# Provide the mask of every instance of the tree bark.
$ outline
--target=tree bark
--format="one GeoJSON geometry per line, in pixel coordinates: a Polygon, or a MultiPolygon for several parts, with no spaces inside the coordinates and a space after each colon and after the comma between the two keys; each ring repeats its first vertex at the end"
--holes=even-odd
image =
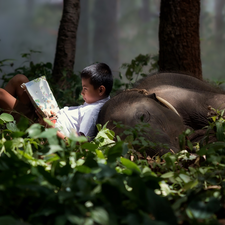
{"type": "Polygon", "coordinates": [[[76,35],[79,21],[80,11],[80,0],[64,0],[63,3],[63,10],[62,17],[60,23],[58,34],[56,49],[54,64],[53,71],[53,76],[57,84],[59,82],[64,72],[66,72],[66,76],[70,76],[72,74],[75,60],[76,42],[76,35]]]}
{"type": "Polygon", "coordinates": [[[195,77],[202,80],[202,73],[200,51],[199,23],[200,11],[200,0],[161,0],[160,13],[159,36],[159,71],[168,71],[184,73],[195,77]]]}

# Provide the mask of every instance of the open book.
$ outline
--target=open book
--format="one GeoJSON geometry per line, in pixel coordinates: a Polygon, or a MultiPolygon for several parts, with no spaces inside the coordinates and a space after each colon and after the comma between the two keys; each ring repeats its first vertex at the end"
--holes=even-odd
{"type": "Polygon", "coordinates": [[[50,88],[45,76],[42,76],[38,78],[23,84],[21,86],[27,93],[29,97],[35,108],[39,108],[43,117],[45,117],[49,116],[51,111],[55,113],[59,112],[59,108],[54,96],[50,88]]]}

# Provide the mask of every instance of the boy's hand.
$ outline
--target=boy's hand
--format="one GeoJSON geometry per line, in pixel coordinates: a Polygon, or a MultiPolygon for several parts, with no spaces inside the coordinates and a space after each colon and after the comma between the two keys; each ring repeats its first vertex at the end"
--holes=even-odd
{"type": "MultiPolygon", "coordinates": [[[[56,116],[56,112],[51,109],[46,109],[42,111],[45,113],[45,114],[47,118],[53,117],[56,116]]],[[[40,110],[39,108],[38,110],[40,110]]]]}
{"type": "Polygon", "coordinates": [[[54,124],[57,120],[57,117],[55,116],[53,116],[49,118],[50,117],[43,118],[39,111],[39,109],[38,109],[35,111],[39,118],[38,119],[39,124],[40,124],[46,127],[47,128],[54,128],[54,124]],[[48,123],[44,120],[48,120],[49,121],[48,123]],[[51,124],[53,125],[50,125],[51,124]]]}

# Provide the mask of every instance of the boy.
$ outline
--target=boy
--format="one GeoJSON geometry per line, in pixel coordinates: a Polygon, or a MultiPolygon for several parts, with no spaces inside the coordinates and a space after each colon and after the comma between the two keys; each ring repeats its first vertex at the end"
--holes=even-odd
{"type": "MultiPolygon", "coordinates": [[[[39,119],[39,123],[46,126],[50,127],[54,127],[58,128],[57,136],[62,139],[69,136],[70,132],[75,132],[79,135],[83,135],[91,139],[95,136],[95,126],[99,112],[104,103],[110,98],[109,95],[112,89],[113,83],[113,79],[112,74],[110,68],[106,64],[102,63],[97,63],[87,67],[82,70],[81,74],[82,86],[82,90],[81,94],[85,102],[82,106],[69,107],[65,107],[59,110],[56,114],[57,120],[54,126],[48,126],[38,112],[37,112],[39,119]]],[[[25,76],[20,74],[11,79],[4,89],[0,89],[0,107],[7,111],[11,111],[14,110],[22,113],[29,118],[34,118],[34,109],[27,94],[23,90],[20,85],[29,81],[25,76]],[[18,100],[14,97],[14,96],[18,96],[18,100]]]]}

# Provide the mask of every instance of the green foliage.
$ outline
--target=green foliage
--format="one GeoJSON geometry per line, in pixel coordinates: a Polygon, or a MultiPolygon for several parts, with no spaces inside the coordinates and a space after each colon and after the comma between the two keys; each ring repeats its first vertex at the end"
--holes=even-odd
{"type": "Polygon", "coordinates": [[[135,153],[137,153],[138,152],[144,154],[142,155],[146,155],[146,150],[150,148],[154,149],[157,146],[166,147],[166,146],[160,143],[153,142],[147,139],[146,136],[146,131],[149,131],[151,128],[150,124],[149,124],[142,122],[138,124],[137,123],[134,127],[128,126],[126,126],[121,123],[117,122],[114,122],[115,126],[122,129],[123,131],[120,135],[120,137],[117,137],[117,140],[120,140],[120,138],[125,137],[125,141],[128,145],[130,152],[130,153],[134,153],[134,157],[138,157],[135,153]]]}
{"type": "MultiPolygon", "coordinates": [[[[61,78],[61,82],[57,83],[56,83],[52,74],[53,65],[49,62],[45,63],[41,62],[35,64],[32,60],[32,55],[34,54],[38,54],[41,52],[31,50],[27,53],[25,53],[21,54],[21,57],[25,59],[24,65],[20,67],[15,69],[12,73],[3,74],[2,78],[1,79],[3,80],[2,87],[14,76],[17,74],[23,74],[27,76],[29,80],[32,80],[38,77],[42,76],[46,76],[46,77],[55,97],[56,98],[59,105],[61,107],[68,105],[78,105],[82,103],[82,100],[80,96],[81,88],[81,80],[79,75],[73,73],[70,77],[66,76],[66,73],[63,73],[63,76],[61,78]],[[69,83],[70,88],[67,88],[69,83]]],[[[7,60],[2,60],[4,61],[0,61],[0,72],[2,72],[2,67],[5,66],[9,66],[9,65],[5,63],[9,61],[7,60]]]]}
{"type": "MultiPolygon", "coordinates": [[[[57,138],[55,129],[47,129],[38,124],[29,125],[24,121],[13,126],[8,125],[13,122],[11,115],[2,114],[0,118],[1,124],[0,155],[0,202],[1,206],[0,217],[1,224],[38,224],[153,224],[219,224],[217,219],[224,216],[225,160],[224,141],[221,140],[217,142],[201,144],[197,151],[193,153],[184,150],[176,154],[168,153],[161,158],[151,159],[140,157],[133,157],[133,162],[129,159],[135,155],[135,145],[128,141],[115,140],[115,134],[104,126],[98,125],[98,134],[92,142],[88,142],[85,137],[70,136],[67,143],[57,138]]],[[[221,116],[223,112],[216,112],[218,115],[216,119],[213,117],[208,129],[218,126],[217,121],[222,124],[215,134],[219,138],[224,132],[224,120],[221,116]]],[[[137,136],[137,132],[142,132],[140,125],[129,132],[128,136],[137,136]]]]}
{"type": "MultiPolygon", "coordinates": [[[[30,126],[25,117],[17,125],[11,115],[3,113],[0,117],[0,201],[1,208],[0,215],[0,224],[25,225],[58,224],[62,225],[79,224],[139,224],[172,225],[179,224],[208,225],[219,224],[219,219],[224,218],[225,180],[225,125],[224,112],[211,109],[209,126],[205,130],[205,134],[199,143],[193,144],[188,140],[188,136],[193,132],[186,130],[179,138],[182,151],[176,154],[168,153],[161,157],[150,158],[145,156],[143,151],[150,146],[154,147],[157,143],[153,143],[146,140],[145,135],[146,123],[125,130],[120,136],[115,137],[115,133],[107,128],[107,124],[103,126],[97,124],[98,132],[96,137],[91,143],[84,137],[70,136],[67,143],[57,138],[55,128],[47,129],[37,123],[30,126]],[[124,142],[120,140],[123,134],[127,136],[124,142]]],[[[13,73],[3,76],[4,81],[18,73],[22,73],[32,79],[41,74],[46,76],[50,83],[62,96],[60,102],[64,105],[70,101],[79,101],[77,81],[80,76],[74,75],[70,78],[64,77],[64,82],[70,82],[72,90],[65,91],[55,85],[51,75],[52,65],[48,63],[33,64],[30,60],[29,67],[24,66],[19,68],[13,73]]],[[[132,82],[144,76],[143,67],[149,64],[150,56],[140,55],[129,63],[123,66],[128,69],[125,75],[129,81],[128,85],[119,80],[115,87],[129,87],[132,82]]],[[[0,68],[2,68],[9,60],[2,60],[0,68]]],[[[22,56],[29,59],[32,52],[22,56]]],[[[116,126],[124,128],[122,124],[115,124],[116,126]]]]}
{"type": "MultiPolygon", "coordinates": [[[[83,103],[83,100],[80,94],[82,89],[81,81],[80,76],[74,73],[68,78],[66,71],[64,71],[59,83],[56,83],[52,74],[53,65],[49,62],[45,63],[41,62],[35,64],[32,59],[33,54],[38,54],[42,52],[31,50],[27,53],[22,53],[21,57],[25,59],[24,64],[20,67],[16,68],[12,73],[3,74],[1,80],[2,78],[2,87],[4,87],[9,81],[12,77],[18,74],[23,74],[27,76],[30,81],[38,77],[42,76],[46,76],[51,89],[60,107],[72,105],[79,105],[83,103]]],[[[124,89],[131,88],[134,82],[143,77],[147,76],[148,73],[158,70],[158,65],[157,63],[158,59],[158,55],[152,56],[148,54],[144,55],[140,54],[129,63],[124,63],[121,68],[125,70],[125,77],[120,72],[119,77],[121,79],[114,79],[114,83],[113,88],[111,95],[112,95],[120,89],[124,89]],[[148,65],[150,67],[147,71],[146,69],[148,65]],[[122,81],[125,79],[127,80],[126,82],[122,81]]],[[[0,61],[0,72],[3,72],[2,68],[6,66],[13,66],[13,60],[9,59],[4,60],[0,61]]]]}
{"type": "Polygon", "coordinates": [[[2,130],[2,136],[1,143],[2,153],[0,159],[0,176],[1,180],[0,191],[0,201],[1,205],[0,220],[5,223],[32,224],[129,224],[177,224],[176,218],[168,200],[164,197],[156,194],[154,190],[158,189],[161,179],[156,177],[147,166],[141,167],[128,159],[120,157],[127,153],[127,145],[123,142],[114,142],[110,139],[111,144],[101,145],[105,140],[113,137],[113,133],[104,126],[100,131],[101,135],[97,136],[91,143],[88,143],[86,138],[71,136],[66,144],[61,140],[56,139],[56,129],[44,129],[40,124],[35,124],[24,130],[17,129],[22,133],[14,137],[14,131],[10,130],[2,130]],[[5,132],[12,133],[6,137],[5,132]],[[162,209],[164,213],[159,213],[162,209]]]}
{"type": "Polygon", "coordinates": [[[148,54],[144,55],[143,54],[139,54],[138,56],[133,59],[132,59],[130,63],[126,63],[122,64],[121,69],[125,69],[125,73],[124,77],[120,72],[119,74],[120,80],[116,79],[114,81],[114,88],[113,90],[115,91],[121,88],[128,89],[126,88],[131,88],[134,83],[141,78],[146,77],[149,73],[154,71],[158,71],[158,55],[154,55],[152,56],[148,54]],[[125,78],[126,80],[126,82],[122,82],[125,78]],[[150,67],[149,68],[149,69],[146,68],[150,67]]]}
{"type": "Polygon", "coordinates": [[[6,67],[14,65],[13,64],[13,59],[3,59],[5,60],[1,60],[0,63],[0,70],[1,74],[3,71],[3,67],[6,67]]]}

